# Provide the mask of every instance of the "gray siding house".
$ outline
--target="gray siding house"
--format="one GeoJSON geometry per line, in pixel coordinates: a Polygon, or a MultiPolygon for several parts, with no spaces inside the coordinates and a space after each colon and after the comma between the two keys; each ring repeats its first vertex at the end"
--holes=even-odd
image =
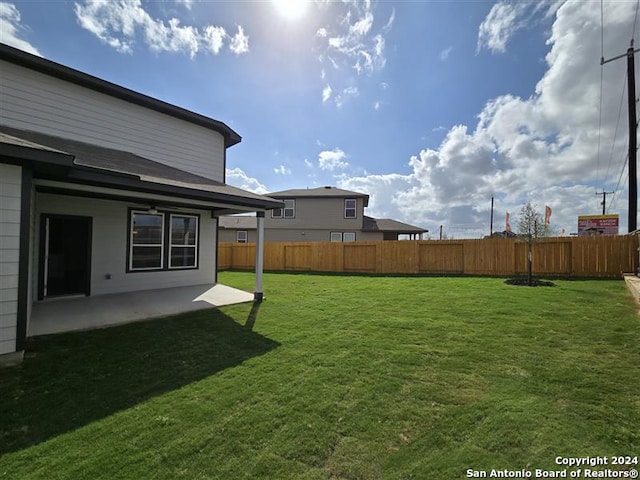
{"type": "MultiPolygon", "coordinates": [[[[406,235],[410,238],[419,238],[429,230],[389,219],[377,219],[364,215],[364,208],[368,206],[369,195],[328,186],[318,188],[288,190],[266,194],[271,198],[283,201],[285,206],[271,211],[265,218],[265,242],[318,241],[365,241],[398,240],[399,235],[406,235]]],[[[256,219],[248,216],[220,217],[220,242],[242,243],[255,241],[256,219]]]]}
{"type": "MultiPolygon", "coordinates": [[[[95,295],[216,283],[217,277],[218,215],[251,211],[257,216],[258,234],[265,211],[282,206],[282,202],[225,185],[226,150],[241,141],[241,137],[224,123],[169,104],[0,43],[0,358],[21,356],[28,335],[33,303],[71,295],[95,295]]],[[[256,299],[262,298],[261,267],[257,266],[256,299]]]]}

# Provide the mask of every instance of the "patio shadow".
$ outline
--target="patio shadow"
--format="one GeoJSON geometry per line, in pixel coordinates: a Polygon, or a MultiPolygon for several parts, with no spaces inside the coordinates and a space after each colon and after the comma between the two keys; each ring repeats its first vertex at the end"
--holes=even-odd
{"type": "Polygon", "coordinates": [[[0,370],[0,455],[23,449],[133,406],[150,398],[181,387],[231,367],[276,348],[279,344],[244,327],[216,308],[99,330],[35,337],[30,340],[24,362],[19,366],[0,370]]]}

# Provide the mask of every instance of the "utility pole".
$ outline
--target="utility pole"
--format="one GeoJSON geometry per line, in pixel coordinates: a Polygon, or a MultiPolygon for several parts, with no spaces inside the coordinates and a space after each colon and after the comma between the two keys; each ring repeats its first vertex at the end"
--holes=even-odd
{"type": "Polygon", "coordinates": [[[599,193],[597,191],[595,195],[601,195],[603,196],[603,200],[601,203],[602,207],[602,215],[605,215],[606,213],[606,199],[608,194],[613,194],[616,192],[608,192],[604,191],[599,193]]]}
{"type": "Polygon", "coordinates": [[[608,60],[601,58],[601,65],[625,57],[627,58],[628,99],[629,147],[629,185],[628,232],[636,231],[637,225],[637,162],[636,158],[637,148],[637,120],[636,113],[635,80],[634,53],[640,50],[633,48],[633,37],[626,53],[612,58],[608,60]]]}

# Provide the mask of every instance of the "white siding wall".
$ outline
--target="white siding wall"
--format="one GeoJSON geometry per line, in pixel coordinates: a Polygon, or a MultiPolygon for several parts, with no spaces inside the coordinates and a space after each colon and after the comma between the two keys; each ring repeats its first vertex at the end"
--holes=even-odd
{"type": "Polygon", "coordinates": [[[86,142],[106,147],[128,151],[156,161],[219,181],[224,181],[224,140],[222,135],[214,131],[52,77],[0,60],[0,92],[2,107],[0,111],[0,124],[86,142]]]}
{"type": "Polygon", "coordinates": [[[21,195],[21,167],[4,164],[0,164],[0,354],[15,352],[16,340],[18,292],[19,249],[21,195]]]}
{"type": "MultiPolygon", "coordinates": [[[[199,270],[187,270],[126,273],[128,208],[138,205],[121,202],[37,193],[36,198],[37,233],[36,238],[40,238],[40,219],[42,214],[61,214],[93,217],[91,273],[91,295],[96,295],[121,292],[213,283],[215,271],[215,237],[216,233],[215,222],[208,211],[189,210],[188,213],[200,214],[199,253],[199,270]],[[111,275],[110,279],[105,278],[107,274],[111,275]]],[[[34,262],[34,269],[32,278],[37,279],[38,262],[34,262]]],[[[37,294],[37,280],[33,285],[33,294],[35,299],[37,294]]]]}

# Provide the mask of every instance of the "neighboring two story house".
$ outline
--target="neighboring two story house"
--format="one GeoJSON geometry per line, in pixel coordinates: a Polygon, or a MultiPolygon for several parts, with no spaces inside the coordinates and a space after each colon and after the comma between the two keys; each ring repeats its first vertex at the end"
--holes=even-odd
{"type": "MultiPolygon", "coordinates": [[[[265,211],[284,205],[279,201],[225,185],[226,149],[242,141],[239,135],[223,123],[2,44],[0,44],[0,360],[22,356],[33,311],[45,301],[57,297],[56,305],[62,310],[71,300],[65,297],[102,295],[145,290],[183,288],[187,286],[213,286],[218,278],[216,248],[219,215],[254,211],[261,234],[265,211]]],[[[261,299],[261,262],[256,263],[256,299],[261,299]]]]}
{"type": "MultiPolygon", "coordinates": [[[[265,218],[265,242],[312,241],[329,241],[340,242],[363,241],[398,240],[400,234],[419,239],[429,230],[389,219],[377,219],[364,215],[364,208],[368,206],[369,195],[328,186],[310,189],[294,189],[266,194],[271,198],[284,202],[284,207],[272,210],[265,218]]],[[[229,216],[220,218],[220,241],[242,243],[255,241],[256,219],[249,216],[229,216]]]]}

